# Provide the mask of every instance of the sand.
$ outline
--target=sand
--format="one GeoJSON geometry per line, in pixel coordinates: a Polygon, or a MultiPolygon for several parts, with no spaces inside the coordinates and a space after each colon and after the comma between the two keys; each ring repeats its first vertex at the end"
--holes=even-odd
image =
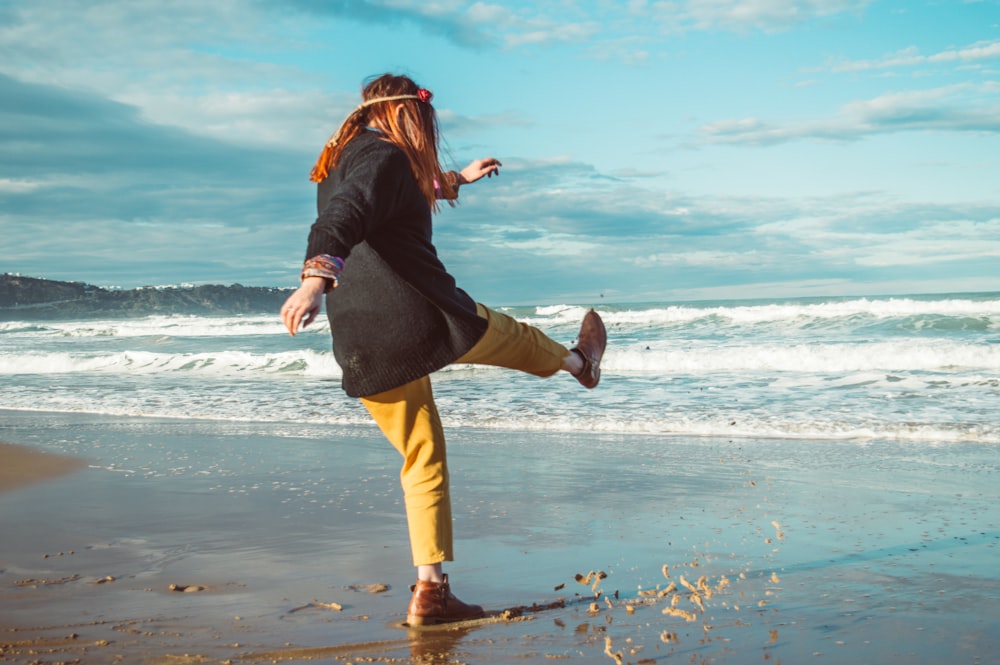
{"type": "Polygon", "coordinates": [[[486,606],[488,618],[465,625],[415,630],[403,625],[412,577],[394,453],[373,428],[215,423],[0,411],[0,439],[20,445],[0,445],[0,663],[269,663],[273,662],[392,663],[754,663],[1000,663],[1000,527],[998,457],[992,447],[881,442],[730,440],[583,434],[449,430],[459,559],[447,567],[459,597],[486,606]]]}
{"type": "Polygon", "coordinates": [[[71,457],[46,453],[23,446],[0,442],[0,493],[8,492],[19,487],[59,477],[77,470],[85,464],[84,460],[71,457]]]}

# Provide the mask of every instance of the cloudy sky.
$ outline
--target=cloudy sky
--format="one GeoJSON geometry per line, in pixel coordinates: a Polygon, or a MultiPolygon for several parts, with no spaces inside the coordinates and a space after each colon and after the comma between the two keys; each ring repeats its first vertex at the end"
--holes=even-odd
{"type": "Polygon", "coordinates": [[[444,262],[473,296],[491,305],[887,294],[1000,290],[1000,0],[737,0],[482,2],[451,0],[0,0],[0,271],[113,286],[206,283],[294,286],[315,210],[314,187],[306,177],[323,142],[359,99],[359,87],[373,73],[406,73],[434,92],[450,166],[494,155],[505,163],[501,176],[463,189],[461,204],[436,216],[435,239],[444,262]]]}

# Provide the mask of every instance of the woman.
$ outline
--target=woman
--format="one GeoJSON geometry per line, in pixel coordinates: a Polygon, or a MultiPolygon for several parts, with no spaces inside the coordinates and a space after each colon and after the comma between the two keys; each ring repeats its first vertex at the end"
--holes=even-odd
{"type": "Polygon", "coordinates": [[[458,173],[442,171],[438,156],[438,132],[431,94],[406,77],[386,74],[370,81],[363,89],[363,102],[347,118],[325,146],[310,176],[318,185],[318,217],[312,226],[300,286],[282,306],[281,317],[291,336],[317,318],[324,298],[334,340],[334,355],[343,372],[343,387],[349,396],[360,398],[379,427],[404,458],[401,474],[412,553],[418,576],[406,620],[412,626],[482,617],[483,608],[460,601],[452,594],[441,562],[453,560],[451,509],[444,434],[434,402],[429,374],[451,363],[477,363],[506,367],[545,377],[566,370],[588,389],[597,386],[606,336],[600,317],[592,310],[585,316],[576,348],[569,350],[535,329],[475,302],[456,284],[439,259],[432,241],[431,215],[439,199],[456,200],[459,187],[498,174],[501,163],[493,158],[475,160],[458,173]]]}

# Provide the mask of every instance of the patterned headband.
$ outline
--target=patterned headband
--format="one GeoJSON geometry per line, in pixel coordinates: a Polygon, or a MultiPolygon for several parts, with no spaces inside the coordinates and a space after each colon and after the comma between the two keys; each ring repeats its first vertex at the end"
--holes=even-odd
{"type": "Polygon", "coordinates": [[[433,93],[426,89],[422,88],[415,94],[409,94],[383,97],[379,97],[367,100],[361,103],[356,110],[361,109],[376,103],[390,101],[416,99],[427,104],[433,99],[433,93]]]}
{"type": "MultiPolygon", "coordinates": [[[[409,94],[390,96],[372,98],[363,102],[355,108],[351,115],[371,105],[382,102],[404,100],[415,99],[427,104],[433,99],[433,93],[426,89],[420,88],[416,94],[409,94]]],[[[342,130],[338,129],[330,138],[326,144],[328,148],[336,144],[342,130]]]]}

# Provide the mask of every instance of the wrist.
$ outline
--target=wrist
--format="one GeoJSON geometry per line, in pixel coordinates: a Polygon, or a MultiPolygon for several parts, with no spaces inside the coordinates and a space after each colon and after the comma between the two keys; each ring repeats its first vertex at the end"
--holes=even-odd
{"type": "Polygon", "coordinates": [[[455,171],[447,171],[442,173],[443,183],[435,179],[434,183],[435,187],[435,195],[437,199],[443,199],[451,201],[457,199],[459,186],[465,181],[462,175],[455,171]]]}
{"type": "Polygon", "coordinates": [[[337,287],[340,275],[344,266],[344,261],[338,257],[322,254],[305,261],[300,277],[304,286],[306,280],[310,280],[310,288],[315,289],[322,285],[322,290],[328,292],[337,287]]]}
{"type": "Polygon", "coordinates": [[[309,277],[305,277],[301,280],[300,289],[311,292],[320,291],[327,291],[327,278],[316,276],[311,276],[309,277]]]}

